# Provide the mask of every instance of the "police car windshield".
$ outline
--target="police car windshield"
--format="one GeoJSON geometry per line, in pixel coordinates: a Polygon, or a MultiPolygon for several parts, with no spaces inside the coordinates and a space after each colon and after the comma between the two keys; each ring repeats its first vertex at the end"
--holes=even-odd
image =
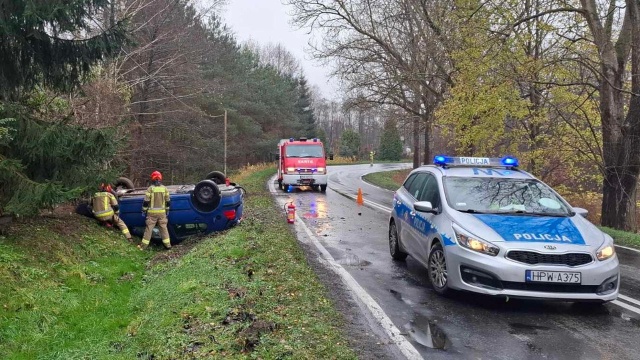
{"type": "Polygon", "coordinates": [[[290,145],[286,147],[286,157],[311,157],[313,158],[324,157],[322,145],[317,144],[317,145],[310,144],[308,145],[290,145]]]}
{"type": "Polygon", "coordinates": [[[571,212],[562,200],[546,185],[536,180],[508,178],[470,177],[444,177],[444,186],[449,206],[459,211],[474,213],[488,213],[556,216],[571,216],[571,212]]]}

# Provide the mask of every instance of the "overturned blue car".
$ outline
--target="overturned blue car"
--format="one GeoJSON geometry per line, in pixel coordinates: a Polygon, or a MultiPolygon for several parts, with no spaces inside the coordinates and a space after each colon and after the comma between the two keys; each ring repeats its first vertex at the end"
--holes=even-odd
{"type": "MultiPolygon", "coordinates": [[[[171,206],[168,215],[168,228],[172,243],[177,243],[189,236],[207,234],[214,232],[222,231],[237,225],[241,222],[243,211],[244,189],[236,184],[228,182],[223,173],[213,171],[203,180],[196,184],[182,185],[165,185],[170,194],[171,206]]],[[[142,204],[144,199],[146,188],[134,188],[132,182],[125,178],[120,178],[116,183],[115,191],[119,202],[119,216],[126,224],[133,235],[142,237],[145,229],[145,218],[142,211],[142,204]]],[[[152,235],[152,240],[160,240],[159,230],[156,226],[152,235]]]]}

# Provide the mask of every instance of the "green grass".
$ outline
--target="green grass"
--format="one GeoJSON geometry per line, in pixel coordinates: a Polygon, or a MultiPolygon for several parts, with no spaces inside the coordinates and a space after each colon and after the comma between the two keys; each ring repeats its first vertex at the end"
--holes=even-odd
{"type": "Polygon", "coordinates": [[[401,186],[405,179],[408,174],[412,169],[404,169],[402,170],[396,170],[380,172],[370,173],[364,176],[364,180],[377,186],[393,191],[397,190],[401,186]]]}
{"type": "MultiPolygon", "coordinates": [[[[392,171],[380,172],[367,174],[364,179],[369,182],[380,187],[394,191],[398,189],[401,185],[408,172],[407,170],[396,170],[392,171]]],[[[616,244],[640,249],[640,234],[623,231],[605,227],[598,227],[604,232],[612,236],[616,244]]]]}
{"type": "Polygon", "coordinates": [[[602,231],[612,236],[616,244],[635,248],[640,249],[640,234],[622,231],[606,227],[599,227],[602,231]]]}
{"type": "Polygon", "coordinates": [[[38,223],[36,232],[26,224],[14,234],[0,239],[0,299],[4,307],[0,309],[0,359],[251,359],[355,359],[355,355],[346,342],[342,330],[342,319],[316,275],[308,266],[304,255],[281,210],[276,207],[264,184],[275,171],[273,167],[252,169],[232,179],[247,189],[244,223],[224,233],[204,238],[192,245],[182,244],[167,252],[160,250],[142,253],[129,244],[117,233],[97,226],[89,219],[73,216],[73,235],[56,230],[62,223],[47,221],[38,223]],[[182,256],[173,256],[189,246],[193,248],[182,256]]]}

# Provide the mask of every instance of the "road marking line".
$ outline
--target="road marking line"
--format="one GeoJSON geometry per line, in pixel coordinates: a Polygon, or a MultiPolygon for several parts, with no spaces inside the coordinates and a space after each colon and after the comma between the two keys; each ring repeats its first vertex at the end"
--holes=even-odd
{"type": "Polygon", "coordinates": [[[614,300],[610,303],[612,303],[635,313],[640,314],[640,308],[629,305],[625,303],[621,302],[617,300],[614,300]]]}
{"type": "Polygon", "coordinates": [[[625,295],[620,294],[619,293],[618,298],[634,304],[639,305],[640,305],[640,301],[639,301],[635,299],[625,295]]]}
{"type": "Polygon", "coordinates": [[[619,245],[614,244],[614,246],[628,250],[635,252],[636,252],[640,253],[640,250],[633,248],[625,246],[619,245]]]}
{"type": "MultiPolygon", "coordinates": [[[[356,295],[358,300],[365,305],[375,319],[385,331],[393,342],[408,359],[424,359],[414,346],[410,343],[377,303],[340,264],[337,263],[333,257],[317,238],[300,217],[296,214],[298,225],[302,227],[311,241],[322,255],[321,258],[326,261],[332,270],[341,277],[344,284],[356,295]]],[[[271,182],[269,185],[270,191],[276,191],[271,182]]]]}

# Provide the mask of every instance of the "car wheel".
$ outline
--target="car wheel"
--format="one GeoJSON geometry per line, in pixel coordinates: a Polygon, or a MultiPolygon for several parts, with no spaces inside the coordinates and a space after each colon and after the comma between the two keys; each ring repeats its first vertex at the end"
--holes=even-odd
{"type": "Polygon", "coordinates": [[[216,209],[220,203],[221,199],[221,194],[219,189],[217,185],[214,181],[210,180],[201,180],[195,187],[191,194],[191,198],[193,206],[198,210],[202,212],[208,212],[212,211],[216,209]]]}
{"type": "Polygon", "coordinates": [[[227,183],[226,182],[226,178],[225,174],[219,171],[212,171],[205,176],[205,179],[209,180],[213,180],[218,185],[227,183]]]}
{"type": "Polygon", "coordinates": [[[326,192],[327,187],[326,183],[325,185],[320,185],[321,190],[322,192],[326,192]]]}
{"type": "Polygon", "coordinates": [[[442,245],[437,241],[432,247],[428,259],[428,266],[427,270],[429,279],[435,291],[440,294],[443,295],[447,294],[450,290],[448,283],[448,277],[445,254],[442,245]]]}
{"type": "Polygon", "coordinates": [[[389,226],[389,245],[391,257],[395,260],[401,261],[405,260],[408,254],[400,250],[400,241],[399,236],[397,231],[397,227],[394,221],[392,221],[389,226]]]}
{"type": "Polygon", "coordinates": [[[132,181],[129,179],[125,177],[120,177],[115,181],[114,186],[114,190],[117,190],[115,191],[126,189],[124,190],[134,189],[135,187],[132,181]]]}

